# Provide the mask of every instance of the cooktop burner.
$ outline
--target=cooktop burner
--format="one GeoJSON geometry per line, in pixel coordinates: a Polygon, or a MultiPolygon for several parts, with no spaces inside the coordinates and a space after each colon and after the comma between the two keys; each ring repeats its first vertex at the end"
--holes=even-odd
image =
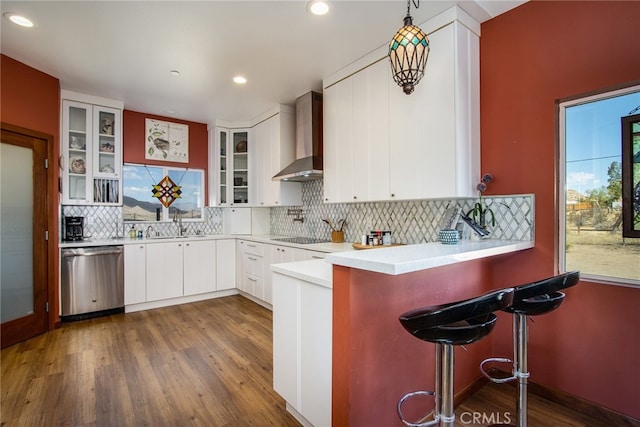
{"type": "Polygon", "coordinates": [[[293,243],[302,244],[306,244],[325,243],[330,242],[329,240],[306,237],[288,237],[284,238],[276,238],[272,240],[293,243]]]}

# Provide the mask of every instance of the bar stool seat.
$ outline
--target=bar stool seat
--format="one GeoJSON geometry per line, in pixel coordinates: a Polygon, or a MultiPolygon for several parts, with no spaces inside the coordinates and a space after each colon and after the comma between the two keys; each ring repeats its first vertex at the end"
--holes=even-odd
{"type": "Polygon", "coordinates": [[[399,400],[397,408],[400,419],[407,426],[411,427],[440,425],[453,426],[454,419],[453,406],[453,345],[464,345],[480,340],[491,332],[497,319],[494,311],[507,308],[512,303],[514,290],[510,288],[488,293],[471,299],[440,305],[425,307],[409,311],[401,315],[399,320],[403,327],[416,338],[436,344],[436,380],[435,391],[418,391],[407,393],[399,400]],[[412,422],[407,420],[403,412],[403,404],[412,397],[426,395],[434,396],[436,403],[435,414],[433,420],[412,422]]]}

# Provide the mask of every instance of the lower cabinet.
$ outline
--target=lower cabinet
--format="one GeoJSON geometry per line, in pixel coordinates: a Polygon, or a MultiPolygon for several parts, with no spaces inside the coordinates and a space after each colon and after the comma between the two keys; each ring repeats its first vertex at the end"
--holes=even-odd
{"type": "Polygon", "coordinates": [[[273,273],[273,370],[274,388],[285,400],[288,404],[313,425],[319,427],[331,425],[332,301],[332,289],[278,273],[273,273]]]}
{"type": "Polygon", "coordinates": [[[135,304],[146,302],[146,244],[131,244],[129,245],[124,245],[124,300],[125,306],[135,304]]]}
{"type": "Polygon", "coordinates": [[[153,301],[183,296],[183,271],[184,267],[183,256],[183,242],[175,242],[152,243],[147,243],[146,256],[147,301],[153,301]]]}
{"type": "Polygon", "coordinates": [[[203,293],[212,292],[216,290],[216,241],[212,240],[205,240],[201,241],[192,241],[184,243],[183,259],[183,266],[184,270],[183,277],[184,282],[183,287],[183,295],[193,295],[203,293]]]}
{"type": "Polygon", "coordinates": [[[236,288],[236,239],[209,240],[196,239],[165,242],[148,242],[124,245],[125,306],[208,293],[236,288]]]}

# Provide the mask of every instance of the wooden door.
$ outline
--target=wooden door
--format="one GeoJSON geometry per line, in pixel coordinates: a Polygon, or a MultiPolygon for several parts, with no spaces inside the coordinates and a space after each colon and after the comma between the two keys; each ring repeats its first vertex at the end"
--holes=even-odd
{"type": "Polygon", "coordinates": [[[3,124],[1,133],[0,170],[1,239],[0,264],[1,277],[0,290],[2,295],[1,346],[3,348],[48,331],[48,270],[47,247],[47,181],[46,164],[49,138],[33,135],[28,131],[3,124]]]}

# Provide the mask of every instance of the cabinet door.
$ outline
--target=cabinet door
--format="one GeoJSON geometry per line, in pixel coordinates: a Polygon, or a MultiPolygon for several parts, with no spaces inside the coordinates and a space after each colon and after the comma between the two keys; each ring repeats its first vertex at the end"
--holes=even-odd
{"type": "Polygon", "coordinates": [[[245,205],[250,203],[252,195],[249,186],[251,179],[250,173],[249,134],[249,130],[235,131],[231,131],[231,149],[233,153],[232,164],[232,172],[230,178],[232,178],[231,187],[231,205],[245,205]]]}
{"type": "Polygon", "coordinates": [[[98,204],[121,204],[122,182],[121,176],[122,162],[122,149],[121,110],[99,106],[93,106],[93,165],[92,169],[93,181],[93,203],[98,204]]]}
{"type": "Polygon", "coordinates": [[[142,244],[124,245],[124,273],[125,305],[141,303],[146,301],[146,245],[142,244]]]}
{"type": "Polygon", "coordinates": [[[63,204],[89,204],[92,200],[91,182],[90,178],[92,169],[92,137],[93,133],[92,122],[92,106],[88,104],[64,100],[63,104],[62,139],[62,158],[63,204]]]}
{"type": "Polygon", "coordinates": [[[183,259],[184,261],[184,296],[216,291],[216,242],[213,240],[205,240],[203,241],[192,241],[184,243],[183,259]]]}
{"type": "Polygon", "coordinates": [[[152,301],[178,297],[183,295],[183,243],[170,242],[166,243],[153,243],[147,244],[146,262],[147,284],[147,301],[152,301]]]}
{"type": "Polygon", "coordinates": [[[235,240],[231,239],[227,240],[216,240],[216,290],[223,290],[236,288],[236,254],[235,250],[236,244],[235,240]]]}
{"type": "Polygon", "coordinates": [[[424,77],[410,96],[405,95],[399,87],[390,91],[390,192],[395,194],[395,199],[416,199],[455,196],[456,172],[455,162],[457,156],[469,156],[468,152],[456,152],[455,105],[456,94],[454,88],[455,70],[453,34],[453,26],[450,25],[433,33],[429,37],[433,44],[441,47],[430,54],[426,72],[424,77]]]}
{"type": "Polygon", "coordinates": [[[388,61],[382,60],[368,67],[352,76],[353,140],[353,201],[364,201],[387,200],[389,196],[389,107],[388,91],[390,75],[388,61]]]}
{"type": "Polygon", "coordinates": [[[228,143],[229,131],[226,129],[216,129],[216,153],[218,153],[217,162],[218,180],[216,188],[216,204],[223,206],[227,205],[230,191],[229,181],[230,159],[228,155],[229,151],[229,141],[228,143]]]}
{"type": "Polygon", "coordinates": [[[277,264],[302,260],[302,254],[303,250],[290,247],[273,245],[265,245],[264,274],[264,301],[265,301],[271,304],[273,301],[273,276],[274,274],[270,267],[273,264],[277,264]]]}
{"type": "MultiPolygon", "coordinates": [[[[274,390],[298,411],[300,407],[300,400],[298,384],[298,380],[300,373],[300,364],[298,360],[299,332],[299,286],[296,279],[274,272],[273,313],[273,374],[274,390]]],[[[331,425],[329,424],[315,424],[317,425],[331,425]]],[[[330,364],[331,357],[327,360],[330,364]]]]}
{"type": "Polygon", "coordinates": [[[247,242],[243,240],[237,240],[236,243],[236,287],[240,290],[245,291],[244,284],[244,249],[247,242]]]}
{"type": "Polygon", "coordinates": [[[329,203],[346,202],[353,202],[353,136],[352,81],[348,78],[329,87],[324,90],[324,126],[323,133],[324,169],[323,173],[324,185],[324,201],[329,203]]]}
{"type": "Polygon", "coordinates": [[[328,288],[300,281],[300,303],[301,307],[299,312],[300,334],[299,342],[300,346],[299,372],[300,378],[300,405],[299,412],[314,426],[327,426],[331,425],[332,330],[332,291],[328,288]]]}

